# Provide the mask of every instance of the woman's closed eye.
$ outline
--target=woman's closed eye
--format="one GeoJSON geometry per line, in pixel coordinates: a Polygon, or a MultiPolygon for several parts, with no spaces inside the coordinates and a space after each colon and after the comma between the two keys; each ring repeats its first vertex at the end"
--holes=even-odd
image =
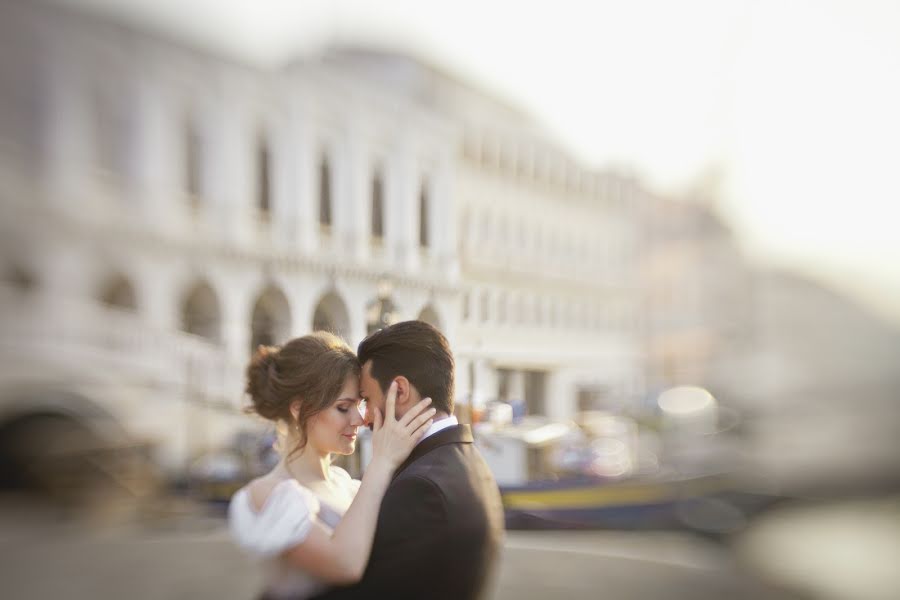
{"type": "Polygon", "coordinates": [[[352,408],[359,410],[359,405],[361,401],[345,401],[337,403],[336,407],[339,412],[344,413],[348,413],[352,408]]]}

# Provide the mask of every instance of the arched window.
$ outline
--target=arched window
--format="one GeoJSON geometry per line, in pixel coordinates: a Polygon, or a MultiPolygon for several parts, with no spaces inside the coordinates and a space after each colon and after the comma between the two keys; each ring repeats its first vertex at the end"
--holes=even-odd
{"type": "Polygon", "coordinates": [[[203,337],[215,342],[219,342],[221,334],[221,321],[219,304],[216,294],[208,283],[200,281],[194,284],[185,296],[182,305],[182,328],[185,332],[203,337]]]}
{"type": "Polygon", "coordinates": [[[346,339],[350,332],[349,314],[344,301],[335,291],[331,291],[322,296],[317,303],[314,310],[312,321],[312,327],[313,331],[328,331],[346,339]]]}
{"type": "Polygon", "coordinates": [[[135,310],[137,307],[136,296],[132,285],[128,279],[121,275],[116,275],[108,280],[100,292],[100,299],[105,305],[128,310],[135,310]]]}
{"type": "Polygon", "coordinates": [[[420,312],[417,318],[419,320],[429,324],[440,330],[442,329],[442,325],[440,317],[432,304],[427,304],[420,312]]]}
{"type": "Polygon", "coordinates": [[[289,303],[283,292],[277,287],[270,285],[259,294],[254,304],[251,317],[251,324],[250,349],[251,353],[260,345],[273,345],[284,342],[290,334],[291,322],[289,303]]]}

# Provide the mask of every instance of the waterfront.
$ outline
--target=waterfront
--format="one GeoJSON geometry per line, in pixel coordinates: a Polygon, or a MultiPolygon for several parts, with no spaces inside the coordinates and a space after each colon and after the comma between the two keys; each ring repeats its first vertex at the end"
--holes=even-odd
{"type": "MultiPolygon", "coordinates": [[[[733,543],[716,543],[684,531],[631,532],[623,531],[509,531],[496,583],[495,600],[527,600],[560,596],[574,599],[603,597],[646,599],[666,598],[799,599],[810,598],[887,599],[900,585],[890,565],[900,556],[900,536],[892,536],[900,503],[895,496],[876,503],[859,501],[812,506],[798,505],[733,543]],[[820,528],[819,537],[810,538],[809,528],[820,528]],[[794,544],[784,544],[784,536],[794,536],[794,544]],[[879,550],[867,555],[866,548],[879,550]]],[[[86,598],[172,599],[191,598],[253,598],[260,588],[263,574],[231,542],[222,519],[196,504],[170,501],[165,511],[136,518],[76,521],[32,507],[28,509],[4,507],[1,545],[4,558],[2,573],[6,597],[26,600],[67,596],[71,600],[86,598]]]]}

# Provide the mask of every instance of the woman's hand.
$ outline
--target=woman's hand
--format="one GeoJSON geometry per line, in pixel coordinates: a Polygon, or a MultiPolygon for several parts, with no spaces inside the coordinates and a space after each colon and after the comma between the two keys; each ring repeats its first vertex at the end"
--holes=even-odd
{"type": "Polygon", "coordinates": [[[416,444],[423,436],[433,422],[432,418],[436,410],[427,406],[432,402],[430,398],[423,399],[409,410],[399,420],[395,416],[395,408],[397,392],[397,383],[393,381],[386,395],[385,412],[383,418],[379,409],[374,409],[374,421],[372,441],[373,449],[373,462],[380,459],[392,471],[398,467],[409,455],[416,444]]]}

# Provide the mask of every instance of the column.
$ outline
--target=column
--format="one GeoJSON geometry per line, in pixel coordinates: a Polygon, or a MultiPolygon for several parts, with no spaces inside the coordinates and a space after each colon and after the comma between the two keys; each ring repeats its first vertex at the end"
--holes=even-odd
{"type": "Polygon", "coordinates": [[[219,236],[232,241],[241,239],[250,211],[249,201],[252,196],[251,158],[256,145],[248,142],[245,108],[236,96],[235,84],[223,85],[220,103],[215,106],[210,121],[209,142],[205,149],[210,153],[210,159],[204,172],[204,190],[209,190],[208,199],[210,209],[207,213],[214,224],[219,236]]]}
{"type": "Polygon", "coordinates": [[[292,174],[291,181],[291,198],[298,245],[304,254],[315,254],[319,243],[319,170],[322,157],[316,135],[312,112],[310,107],[301,94],[297,92],[292,109],[292,142],[293,150],[290,157],[292,174]]]}
{"type": "Polygon", "coordinates": [[[372,169],[368,151],[367,136],[364,123],[359,118],[352,121],[352,129],[348,129],[345,142],[346,154],[345,170],[342,175],[347,182],[346,194],[344,199],[346,203],[342,207],[345,211],[342,230],[340,234],[342,240],[341,244],[356,261],[363,261],[368,257],[370,248],[371,191],[372,169]]]}
{"type": "Polygon", "coordinates": [[[410,133],[405,133],[390,163],[390,167],[387,174],[386,197],[387,204],[385,229],[389,262],[408,272],[414,270],[419,263],[417,230],[418,222],[418,195],[420,179],[413,141],[410,133]]]}
{"type": "Polygon", "coordinates": [[[354,220],[358,216],[352,214],[358,190],[358,182],[354,180],[354,164],[356,160],[357,149],[349,131],[343,130],[332,146],[330,155],[332,204],[332,220],[331,233],[332,251],[340,255],[353,255],[354,220]]]}
{"type": "Polygon", "coordinates": [[[457,237],[457,216],[454,185],[455,177],[453,159],[449,152],[443,152],[440,157],[432,186],[432,194],[430,210],[430,230],[433,241],[432,254],[435,258],[440,272],[451,281],[458,281],[460,270],[457,237]]]}
{"type": "Polygon", "coordinates": [[[488,360],[484,358],[477,358],[475,361],[475,383],[474,390],[473,407],[477,409],[483,408],[487,401],[496,400],[497,396],[498,386],[497,375],[496,370],[488,360]]]}
{"type": "Polygon", "coordinates": [[[509,377],[508,399],[512,401],[516,401],[525,402],[525,373],[521,370],[511,370],[509,377]]]}
{"type": "Polygon", "coordinates": [[[185,147],[178,142],[187,139],[187,132],[182,130],[186,121],[171,113],[163,101],[158,82],[141,79],[136,83],[135,98],[134,135],[129,170],[133,174],[131,194],[138,202],[140,211],[148,221],[157,226],[170,224],[181,217],[180,202],[184,197],[184,187],[179,184],[179,158],[183,166],[185,147]]]}
{"type": "Polygon", "coordinates": [[[286,123],[268,127],[267,136],[269,143],[270,197],[271,201],[270,212],[270,228],[273,241],[280,246],[289,246],[296,241],[297,233],[296,226],[295,185],[292,180],[293,172],[292,165],[295,149],[291,139],[292,121],[290,117],[286,123]]]}
{"type": "Polygon", "coordinates": [[[251,299],[249,294],[239,280],[228,279],[232,284],[223,286],[221,281],[215,282],[215,290],[219,297],[222,321],[221,326],[222,340],[227,353],[236,364],[241,364],[248,359],[250,348],[250,338],[251,299]]]}

